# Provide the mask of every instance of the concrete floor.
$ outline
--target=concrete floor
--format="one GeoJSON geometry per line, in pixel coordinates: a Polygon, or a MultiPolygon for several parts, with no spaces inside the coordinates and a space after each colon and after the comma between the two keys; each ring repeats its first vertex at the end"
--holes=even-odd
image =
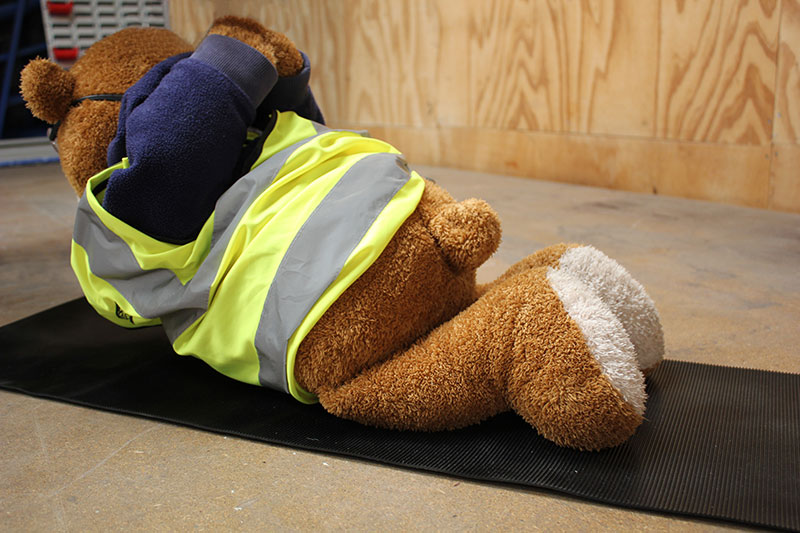
{"type": "MultiPolygon", "coordinates": [[[[169,530],[181,529],[216,530],[577,530],[582,531],[730,529],[726,524],[620,509],[537,490],[478,483],[253,442],[7,393],[0,395],[0,530],[22,531],[169,530]]],[[[438,168],[419,169],[459,197],[483,197],[495,207],[504,222],[504,241],[499,251],[478,273],[482,281],[490,280],[528,252],[558,241],[589,242],[619,260],[647,287],[659,307],[664,325],[668,358],[800,373],[800,329],[800,216],[671,198],[648,196],[438,168]]],[[[56,166],[0,169],[0,325],[81,295],[67,262],[75,198],[56,166]]]]}

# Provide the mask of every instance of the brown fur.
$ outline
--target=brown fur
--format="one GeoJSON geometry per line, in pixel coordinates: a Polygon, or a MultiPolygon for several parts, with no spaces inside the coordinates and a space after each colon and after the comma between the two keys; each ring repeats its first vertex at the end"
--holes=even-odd
{"type": "Polygon", "coordinates": [[[158,63],[174,55],[193,50],[189,44],[169,30],[154,28],[127,28],[102,39],[90,47],[69,71],[76,80],[74,98],[97,93],[122,93],[158,63]]]}
{"type": "MultiPolygon", "coordinates": [[[[404,224],[373,266],[349,288],[320,320],[300,346],[294,372],[301,386],[313,392],[337,387],[367,368],[385,360],[401,348],[405,348],[439,324],[448,320],[477,299],[474,268],[459,270],[452,267],[446,256],[442,255],[428,225],[435,212],[442,207],[458,205],[448,194],[428,181],[420,206],[404,224]]],[[[499,243],[499,223],[493,211],[487,209],[486,214],[492,227],[497,229],[498,240],[488,244],[490,255],[499,243]]]]}
{"type": "Polygon", "coordinates": [[[425,430],[453,429],[473,424],[510,408],[518,412],[545,437],[559,444],[589,450],[615,445],[627,439],[642,421],[601,373],[599,365],[590,353],[577,326],[566,314],[560,301],[547,282],[544,268],[527,269],[497,285],[466,310],[403,352],[365,371],[343,386],[320,391],[320,400],[325,408],[335,414],[364,423],[398,429],[425,430]]]}
{"type": "MultiPolygon", "coordinates": [[[[337,415],[381,427],[420,430],[435,430],[462,427],[513,408],[546,437],[559,444],[584,449],[596,449],[617,444],[631,435],[641,420],[601,372],[580,331],[546,280],[546,267],[556,265],[569,244],[548,248],[520,261],[494,282],[478,288],[475,271],[497,248],[501,235],[498,215],[480,199],[458,202],[433,182],[427,182],[420,203],[375,262],[323,315],[298,348],[294,374],[302,387],[318,395],[324,408],[337,415]]],[[[105,167],[105,153],[117,127],[118,102],[85,102],[69,108],[70,100],[90,93],[121,93],[160,60],[191,48],[167,30],[124,30],[92,46],[69,73],[42,59],[29,65],[23,73],[22,92],[33,112],[49,121],[63,120],[58,137],[64,173],[80,195],[88,178],[105,167]]],[[[224,17],[216,21],[209,32],[237,38],[259,50],[275,64],[281,76],[295,74],[302,66],[302,56],[286,37],[245,18],[224,17]]]]}
{"type": "Polygon", "coordinates": [[[516,316],[516,323],[512,334],[513,346],[505,356],[505,364],[501,366],[507,385],[510,405],[545,437],[559,444],[585,449],[597,449],[618,444],[627,439],[641,422],[641,417],[627,404],[602,373],[599,364],[590,353],[580,329],[566,313],[560,300],[546,280],[544,268],[534,268],[523,271],[499,286],[498,291],[515,294],[512,298],[505,297],[520,306],[516,316]]]}
{"type": "Polygon", "coordinates": [[[107,147],[115,136],[120,105],[118,102],[106,101],[85,101],[71,112],[68,119],[60,126],[57,140],[62,168],[70,184],[76,192],[84,190],[88,179],[107,167],[106,160],[107,147]],[[97,141],[93,143],[86,142],[87,137],[97,141]]]}
{"type": "Polygon", "coordinates": [[[512,266],[503,274],[495,280],[489,283],[479,287],[479,294],[483,294],[495,286],[502,283],[518,274],[533,268],[542,267],[556,267],[563,253],[568,249],[577,246],[576,244],[562,244],[550,246],[535,252],[512,266]]]}
{"type": "Polygon", "coordinates": [[[46,59],[36,58],[30,62],[21,74],[20,90],[26,97],[26,105],[34,116],[51,124],[58,122],[66,115],[73,97],[75,85],[75,78],[69,73],[54,63],[46,59]]]}

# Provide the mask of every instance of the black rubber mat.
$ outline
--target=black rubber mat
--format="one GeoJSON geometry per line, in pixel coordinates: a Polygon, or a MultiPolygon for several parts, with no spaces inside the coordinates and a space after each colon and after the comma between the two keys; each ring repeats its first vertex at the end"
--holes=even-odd
{"type": "Polygon", "coordinates": [[[800,531],[800,375],[787,374],[667,361],[648,379],[649,400],[646,420],[631,440],[617,448],[597,453],[577,452],[552,446],[514,414],[504,414],[480,425],[458,431],[426,434],[372,429],[327,415],[319,406],[305,406],[285,395],[223,378],[196,359],[175,356],[160,328],[126,331],[97,316],[84,300],[77,300],[0,328],[0,387],[24,393],[299,448],[327,452],[477,480],[485,480],[553,490],[607,504],[800,531]]]}

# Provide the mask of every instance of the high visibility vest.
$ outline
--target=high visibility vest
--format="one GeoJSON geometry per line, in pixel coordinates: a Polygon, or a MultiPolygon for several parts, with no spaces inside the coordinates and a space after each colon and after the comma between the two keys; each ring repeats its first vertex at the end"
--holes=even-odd
{"type": "Polygon", "coordinates": [[[123,327],[138,327],[162,324],[177,354],[196,356],[226,376],[287,392],[307,404],[317,399],[298,385],[294,377],[294,362],[299,345],[326,310],[375,261],[407,217],[415,210],[425,186],[421,177],[407,167],[398,151],[386,143],[353,132],[332,130],[289,113],[280,113],[252,170],[234,183],[217,201],[215,209],[194,241],[182,245],[158,241],[109,214],[102,206],[103,186],[115,169],[128,167],[127,159],[91,178],[78,205],[70,260],[87,300],[102,316],[123,327]]]}

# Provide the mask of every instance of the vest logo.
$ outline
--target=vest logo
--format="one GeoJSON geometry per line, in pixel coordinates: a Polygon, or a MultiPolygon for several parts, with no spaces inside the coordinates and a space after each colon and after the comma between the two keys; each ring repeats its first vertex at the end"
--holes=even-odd
{"type": "Polygon", "coordinates": [[[134,324],[133,317],[122,310],[119,305],[115,303],[116,307],[115,313],[118,318],[129,321],[132,324],[134,324]]]}

